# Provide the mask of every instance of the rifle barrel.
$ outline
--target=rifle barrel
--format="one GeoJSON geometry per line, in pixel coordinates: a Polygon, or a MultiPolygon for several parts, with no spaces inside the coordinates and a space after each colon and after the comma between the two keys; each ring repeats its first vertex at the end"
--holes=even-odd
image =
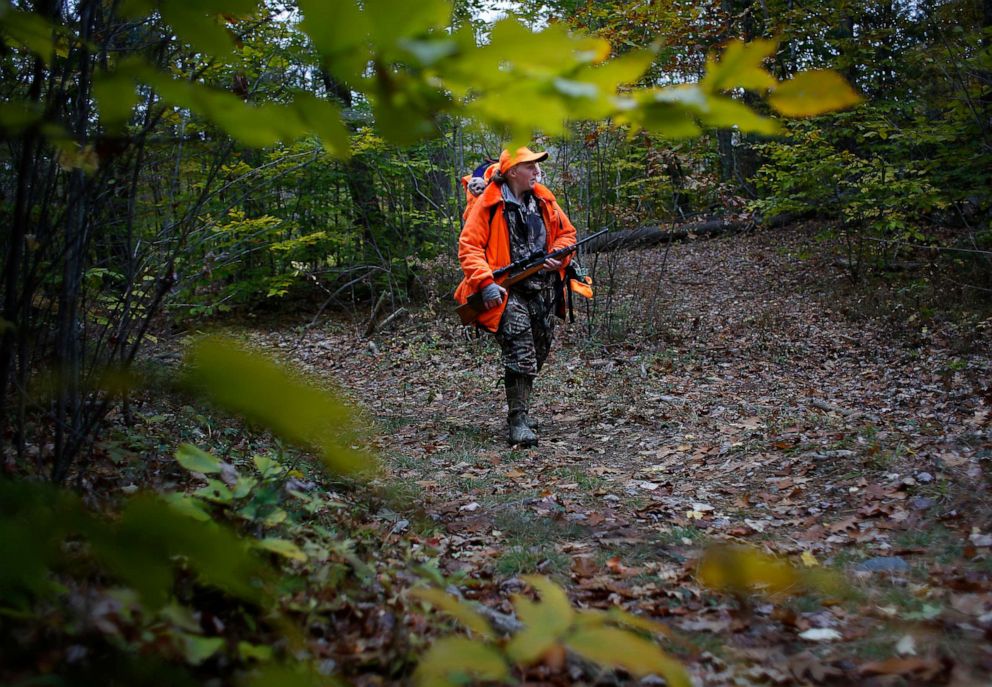
{"type": "MultiPolygon", "coordinates": [[[[566,255],[576,250],[583,244],[610,230],[605,228],[570,245],[549,253],[539,252],[498,269],[493,272],[493,277],[500,277],[519,267],[522,271],[507,278],[504,282],[507,286],[511,285],[523,279],[528,271],[536,272],[535,268],[542,264],[548,259],[566,255]]],[[[471,324],[484,310],[480,292],[471,295],[466,303],[459,305],[456,309],[463,325],[471,324]]]]}

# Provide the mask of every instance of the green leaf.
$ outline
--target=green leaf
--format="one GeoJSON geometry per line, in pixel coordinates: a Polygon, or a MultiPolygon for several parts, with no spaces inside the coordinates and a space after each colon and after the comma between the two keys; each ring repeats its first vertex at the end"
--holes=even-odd
{"type": "Polygon", "coordinates": [[[763,61],[775,53],[778,41],[761,39],[746,43],[737,39],[728,43],[718,63],[712,55],[708,58],[706,73],[699,86],[708,93],[716,93],[737,88],[742,88],[755,91],[763,91],[776,87],[776,79],[762,67],[763,61]]]}
{"type": "Polygon", "coordinates": [[[258,483],[257,479],[250,477],[239,476],[234,486],[232,497],[235,499],[241,499],[248,495],[258,483]]]}
{"type": "Polygon", "coordinates": [[[291,665],[267,664],[254,670],[243,680],[237,683],[245,687],[344,687],[343,683],[333,678],[320,675],[313,667],[313,663],[300,663],[291,665]]]}
{"type": "Polygon", "coordinates": [[[529,140],[531,131],[539,130],[549,134],[562,134],[570,114],[563,99],[559,98],[550,98],[540,82],[529,80],[520,80],[504,90],[489,93],[474,100],[466,106],[469,115],[479,120],[497,123],[521,132],[525,143],[529,140]],[[517,107],[506,108],[506,102],[514,102],[517,107]]]}
{"type": "Polygon", "coordinates": [[[262,476],[264,478],[275,476],[282,473],[285,469],[282,465],[268,455],[255,455],[252,459],[256,468],[262,476]]]}
{"type": "Polygon", "coordinates": [[[592,66],[585,66],[576,73],[576,78],[599,85],[605,91],[612,93],[620,86],[635,83],[641,78],[656,58],[654,52],[647,50],[632,50],[622,55],[611,59],[603,63],[592,66]]]}
{"type": "Polygon", "coordinates": [[[194,492],[194,495],[204,500],[224,505],[232,503],[234,497],[230,488],[222,481],[210,479],[207,484],[194,492]]]}
{"type": "MultiPolygon", "coordinates": [[[[235,16],[246,17],[253,15],[259,10],[259,0],[198,0],[196,4],[204,11],[214,14],[223,14],[235,16]]],[[[169,0],[189,3],[191,0],[169,0]]]]}
{"type": "Polygon", "coordinates": [[[169,622],[177,628],[195,634],[199,634],[202,630],[199,622],[191,609],[175,602],[171,602],[160,609],[158,615],[169,622]]]}
{"type": "Polygon", "coordinates": [[[197,499],[187,494],[174,492],[162,495],[162,499],[176,512],[201,522],[206,522],[211,520],[211,516],[204,510],[201,502],[197,499]]]}
{"type": "Polygon", "coordinates": [[[232,532],[213,523],[199,522],[175,511],[171,506],[156,498],[137,496],[129,501],[119,521],[112,526],[91,527],[88,531],[94,556],[111,572],[135,589],[149,607],[158,608],[166,602],[173,587],[174,558],[180,557],[204,584],[208,584],[250,601],[258,601],[263,597],[257,582],[269,576],[269,569],[250,553],[246,545],[232,532]]]}
{"type": "Polygon", "coordinates": [[[605,39],[571,35],[564,24],[554,23],[539,32],[533,32],[516,19],[508,18],[496,23],[493,28],[490,43],[483,50],[499,63],[509,64],[516,70],[536,76],[552,74],[562,74],[579,65],[600,63],[610,55],[610,45],[605,39]]]}
{"type": "Polygon", "coordinates": [[[710,95],[707,99],[707,110],[700,115],[700,120],[707,125],[725,128],[734,127],[745,132],[753,132],[768,135],[780,134],[781,128],[779,123],[772,119],[761,116],[742,103],[730,98],[710,95]]]}
{"type": "Polygon", "coordinates": [[[303,124],[320,137],[325,151],[329,154],[342,159],[347,159],[351,155],[349,133],[342,120],[339,108],[328,100],[322,100],[304,92],[297,92],[290,107],[294,109],[303,124]]]}
{"type": "Polygon", "coordinates": [[[328,467],[337,472],[353,472],[372,463],[372,458],[350,447],[351,412],[328,393],[307,384],[263,356],[246,351],[230,340],[214,337],[199,340],[191,349],[186,376],[187,383],[195,386],[216,403],[268,427],[288,441],[316,448],[328,467]]]}
{"type": "Polygon", "coordinates": [[[641,104],[635,104],[631,107],[621,110],[616,117],[618,123],[632,125],[635,131],[643,129],[671,139],[687,138],[696,136],[702,131],[694,119],[690,110],[683,105],[670,102],[648,102],[641,104]]]}
{"type": "Polygon", "coordinates": [[[638,677],[653,674],[662,676],[670,687],[691,687],[691,682],[683,666],[651,642],[629,632],[609,627],[593,627],[580,629],[565,639],[565,646],[583,657],[598,664],[623,669],[638,677]]]}
{"type": "Polygon", "coordinates": [[[179,106],[188,108],[219,126],[234,138],[251,147],[266,147],[281,141],[291,141],[308,133],[308,129],[302,123],[298,114],[288,106],[271,104],[256,107],[250,106],[231,93],[190,82],[176,79],[146,66],[139,73],[140,79],[153,87],[166,101],[179,106]]]}
{"type": "Polygon", "coordinates": [[[14,101],[0,103],[0,133],[11,135],[19,134],[29,127],[42,119],[43,111],[41,107],[34,103],[20,102],[14,101]]]}
{"type": "Polygon", "coordinates": [[[194,665],[199,665],[218,652],[224,646],[225,642],[222,637],[205,637],[184,633],[176,633],[176,636],[179,640],[187,663],[194,665]]]}
{"type": "Polygon", "coordinates": [[[101,122],[104,126],[112,129],[119,128],[130,120],[135,107],[139,99],[134,78],[129,74],[101,72],[96,75],[93,84],[93,94],[99,107],[101,122]]]}
{"type": "Polygon", "coordinates": [[[238,646],[238,653],[240,658],[243,662],[247,662],[251,660],[255,660],[261,662],[266,662],[271,660],[273,656],[273,650],[271,646],[265,645],[257,645],[244,641],[239,641],[238,646]]]}
{"type": "Polygon", "coordinates": [[[291,560],[302,562],[306,562],[308,558],[305,552],[297,546],[294,542],[287,540],[275,538],[265,538],[255,542],[255,546],[259,548],[276,554],[291,560]]]}
{"type": "Polygon", "coordinates": [[[510,640],[506,648],[507,654],[515,663],[529,664],[535,662],[557,643],[567,630],[571,627],[575,614],[569,601],[563,590],[548,579],[540,576],[528,576],[523,578],[541,594],[541,601],[535,603],[524,597],[518,596],[514,598],[514,604],[519,618],[526,626],[510,640]]]}
{"type": "Polygon", "coordinates": [[[61,545],[70,533],[87,529],[93,522],[75,495],[44,484],[35,484],[22,480],[0,479],[0,562],[0,598],[5,606],[31,608],[32,599],[56,594],[62,589],[50,576],[49,571],[66,557],[61,545]]]}
{"type": "Polygon", "coordinates": [[[464,685],[470,677],[485,681],[507,681],[510,677],[509,667],[498,651],[479,642],[462,637],[445,637],[435,642],[423,657],[414,674],[414,683],[426,687],[446,685],[464,685]]]}
{"type": "Polygon", "coordinates": [[[863,100],[838,73],[828,70],[815,70],[817,71],[802,72],[775,88],[768,98],[769,104],[781,114],[791,117],[807,117],[847,108],[859,103],[863,100]]]}
{"type": "Polygon", "coordinates": [[[195,3],[184,0],[169,0],[161,3],[160,8],[163,17],[176,31],[180,38],[198,51],[207,55],[224,56],[230,53],[234,46],[230,33],[217,22],[217,18],[207,13],[203,8],[201,3],[195,3]]]}
{"type": "Polygon", "coordinates": [[[452,616],[468,629],[485,639],[490,640],[495,638],[491,628],[485,618],[463,601],[438,589],[430,588],[413,589],[410,594],[416,598],[432,605],[437,609],[452,616]]]}
{"type": "Polygon", "coordinates": [[[287,512],[281,509],[275,509],[265,516],[262,521],[263,525],[270,527],[278,525],[286,521],[288,516],[287,512]]]}
{"type": "Polygon", "coordinates": [[[183,443],[177,450],[175,456],[180,465],[189,471],[206,474],[217,473],[221,472],[222,466],[222,461],[211,454],[191,444],[183,443]]]}
{"type": "Polygon", "coordinates": [[[55,44],[54,37],[54,27],[46,19],[39,15],[31,12],[25,12],[8,7],[5,12],[0,13],[0,31],[14,41],[39,57],[47,64],[51,62],[55,44]]]}
{"type": "Polygon", "coordinates": [[[121,0],[117,9],[121,16],[128,18],[135,19],[146,17],[154,11],[156,3],[152,0],[121,0]]]}
{"type": "Polygon", "coordinates": [[[376,49],[380,50],[392,48],[397,45],[400,39],[421,35],[433,29],[441,29],[447,26],[451,15],[451,4],[449,0],[418,0],[414,2],[398,2],[394,0],[364,0],[364,12],[368,21],[370,36],[376,49]]]}
{"type": "Polygon", "coordinates": [[[456,54],[460,50],[457,40],[441,39],[420,40],[412,39],[403,39],[399,41],[399,46],[416,58],[422,66],[430,66],[443,59],[456,54]]]}
{"type": "Polygon", "coordinates": [[[367,18],[354,0],[299,0],[298,4],[304,16],[301,27],[309,36],[315,48],[325,58],[323,63],[334,76],[348,84],[356,84],[361,81],[370,57],[367,41],[369,27],[367,18]]]}

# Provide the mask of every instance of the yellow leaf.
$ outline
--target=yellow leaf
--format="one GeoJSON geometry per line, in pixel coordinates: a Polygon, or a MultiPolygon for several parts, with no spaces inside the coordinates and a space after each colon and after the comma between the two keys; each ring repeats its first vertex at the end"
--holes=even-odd
{"type": "Polygon", "coordinates": [[[575,614],[567,597],[562,589],[545,577],[537,576],[527,576],[523,578],[541,594],[541,602],[533,602],[524,597],[514,597],[514,604],[518,616],[525,626],[523,630],[516,634],[506,647],[507,655],[515,662],[529,664],[538,660],[557,644],[562,635],[571,627],[575,614]]]}
{"type": "Polygon", "coordinates": [[[565,639],[565,646],[585,658],[601,665],[624,669],[636,676],[655,674],[662,676],[670,687],[690,687],[691,682],[681,663],[666,654],[653,643],[629,632],[609,627],[582,628],[565,639]]]}
{"type": "Polygon", "coordinates": [[[699,566],[699,577],[703,584],[714,589],[738,593],[762,589],[774,593],[796,591],[801,587],[799,575],[789,564],[752,548],[723,546],[709,548],[699,566]]]}
{"type": "Polygon", "coordinates": [[[658,634],[668,637],[672,637],[672,630],[667,626],[652,620],[628,612],[618,607],[614,606],[607,613],[608,619],[631,628],[641,630],[653,634],[658,634]]]}
{"type": "Polygon", "coordinates": [[[838,73],[826,69],[800,73],[777,87],[770,95],[768,100],[772,107],[783,115],[791,117],[807,117],[847,108],[859,103],[863,100],[838,73]]]}
{"type": "Polygon", "coordinates": [[[481,643],[462,637],[446,637],[435,642],[423,657],[414,674],[414,684],[426,687],[434,687],[440,685],[459,685],[466,684],[466,677],[473,676],[484,681],[506,681],[510,676],[509,669],[503,658],[496,650],[481,643]]]}
{"type": "Polygon", "coordinates": [[[66,171],[71,171],[77,169],[82,171],[86,174],[93,174],[98,170],[100,161],[92,143],[85,146],[74,146],[70,144],[62,148],[59,152],[57,159],[60,168],[66,171]]]}
{"type": "Polygon", "coordinates": [[[539,592],[542,603],[548,606],[550,610],[571,622],[573,611],[572,607],[563,589],[544,576],[528,575],[521,578],[539,592]]]}
{"type": "Polygon", "coordinates": [[[466,603],[438,589],[430,588],[422,588],[410,591],[411,595],[432,605],[439,610],[452,616],[467,628],[486,639],[493,639],[494,635],[488,623],[483,616],[475,611],[466,603]]]}
{"type": "Polygon", "coordinates": [[[807,567],[814,567],[819,566],[819,562],[814,555],[809,551],[807,550],[802,552],[801,559],[802,563],[807,567]]]}
{"type": "Polygon", "coordinates": [[[307,555],[294,543],[287,540],[275,538],[267,538],[256,541],[255,545],[259,548],[271,552],[289,559],[305,563],[308,559],[307,555]]]}
{"type": "Polygon", "coordinates": [[[748,43],[738,40],[730,41],[718,62],[713,56],[708,57],[706,73],[699,86],[708,93],[716,93],[736,88],[742,88],[755,91],[763,91],[774,87],[777,81],[761,66],[763,61],[775,53],[777,42],[773,40],[759,39],[748,43]]]}
{"type": "Polygon", "coordinates": [[[579,628],[600,627],[605,625],[610,622],[610,618],[605,611],[590,608],[579,611],[576,615],[574,625],[575,628],[579,628]]]}

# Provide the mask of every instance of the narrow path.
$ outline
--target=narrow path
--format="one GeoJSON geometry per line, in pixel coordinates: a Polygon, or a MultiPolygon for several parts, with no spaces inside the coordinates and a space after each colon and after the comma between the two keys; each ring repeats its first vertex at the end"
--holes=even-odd
{"type": "MultiPolygon", "coordinates": [[[[307,369],[336,378],[377,424],[375,440],[389,474],[382,481],[395,497],[394,519],[409,521],[415,535],[436,548],[445,573],[474,581],[470,595],[505,610],[518,573],[542,571],[568,582],[577,603],[595,606],[616,603],[670,622],[693,637],[701,652],[687,659],[706,685],[731,680],[799,684],[871,678],[874,663],[896,657],[881,669],[910,679],[963,680],[969,674],[988,676],[992,655],[982,633],[992,631],[990,467],[992,462],[990,329],[924,326],[892,304],[877,306],[844,283],[810,233],[801,230],[699,242],[611,257],[616,288],[610,301],[612,341],[585,340],[583,318],[566,329],[537,387],[536,407],[542,441],[538,449],[509,451],[503,443],[504,409],[495,345],[487,338],[467,340],[447,312],[422,312],[370,344],[342,328],[310,331],[297,348],[295,333],[259,333],[264,342],[290,350],[307,369]],[[856,607],[818,597],[774,598],[742,615],[734,601],[699,589],[692,564],[705,544],[719,539],[749,543],[794,560],[843,571],[861,597],[856,607]],[[817,628],[838,629],[840,641],[828,645],[804,640],[800,633],[817,628]],[[911,636],[916,655],[895,648],[911,636]]],[[[596,308],[607,308],[603,284],[596,308]]]]}

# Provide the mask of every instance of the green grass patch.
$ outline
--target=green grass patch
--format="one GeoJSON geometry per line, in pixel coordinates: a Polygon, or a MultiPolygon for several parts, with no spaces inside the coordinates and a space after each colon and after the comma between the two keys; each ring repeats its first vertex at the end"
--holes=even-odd
{"type": "Polygon", "coordinates": [[[554,547],[529,547],[515,546],[504,551],[496,562],[495,569],[497,574],[504,577],[510,577],[523,574],[538,573],[554,576],[560,576],[568,570],[570,563],[569,557],[559,552],[554,547]]]}
{"type": "Polygon", "coordinates": [[[538,572],[543,574],[556,575],[564,573],[570,567],[570,558],[557,550],[560,543],[582,539],[588,536],[587,529],[576,523],[531,514],[527,511],[506,509],[497,511],[494,526],[505,535],[505,549],[496,563],[495,570],[498,575],[509,576],[538,572]]]}
{"type": "Polygon", "coordinates": [[[577,484],[579,488],[584,491],[593,492],[606,487],[610,483],[601,477],[589,473],[581,467],[573,466],[565,466],[552,471],[551,476],[557,480],[565,482],[577,484]]]}

